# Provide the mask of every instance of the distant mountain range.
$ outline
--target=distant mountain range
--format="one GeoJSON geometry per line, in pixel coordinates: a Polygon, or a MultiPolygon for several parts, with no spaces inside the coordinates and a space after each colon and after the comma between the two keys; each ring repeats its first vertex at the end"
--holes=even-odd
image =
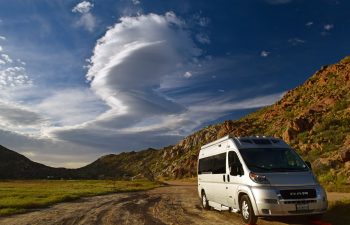
{"type": "Polygon", "coordinates": [[[281,137],[290,144],[306,159],[312,162],[314,169],[323,183],[350,183],[350,57],[346,57],[338,63],[323,67],[312,76],[303,84],[296,88],[287,92],[281,100],[270,106],[265,107],[238,120],[229,120],[219,124],[208,126],[188,136],[174,146],[169,146],[159,150],[151,149],[114,155],[103,156],[87,166],[77,169],[52,168],[33,162],[19,154],[4,148],[0,147],[0,178],[43,178],[50,176],[68,178],[83,178],[90,179],[115,177],[119,178],[132,176],[182,178],[196,175],[197,157],[200,146],[229,134],[238,136],[263,135],[281,137]]]}

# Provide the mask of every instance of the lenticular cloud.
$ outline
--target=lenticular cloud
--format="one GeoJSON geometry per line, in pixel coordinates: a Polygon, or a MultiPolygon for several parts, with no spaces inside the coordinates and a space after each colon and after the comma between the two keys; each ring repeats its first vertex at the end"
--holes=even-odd
{"type": "Polygon", "coordinates": [[[94,53],[90,60],[91,64],[86,78],[91,82],[91,88],[113,109],[122,114],[129,112],[142,111],[142,115],[153,114],[167,114],[176,113],[182,110],[182,107],[158,92],[157,91],[165,76],[174,75],[185,65],[188,60],[198,55],[200,52],[195,46],[186,30],[184,22],[177,17],[174,13],[170,12],[163,15],[150,14],[133,17],[124,17],[106,32],[105,36],[100,39],[95,46],[94,53]]]}

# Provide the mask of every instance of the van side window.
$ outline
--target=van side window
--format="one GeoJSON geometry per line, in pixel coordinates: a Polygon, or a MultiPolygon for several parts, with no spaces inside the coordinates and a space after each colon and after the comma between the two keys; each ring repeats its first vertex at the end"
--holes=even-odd
{"type": "Polygon", "coordinates": [[[242,166],[238,157],[236,153],[237,152],[231,151],[228,154],[228,162],[230,174],[233,176],[239,175],[243,175],[244,173],[242,166]]]}
{"type": "Polygon", "coordinates": [[[198,172],[198,174],[225,174],[226,172],[226,153],[221,153],[223,154],[220,154],[212,156],[205,158],[199,159],[198,172]]]}

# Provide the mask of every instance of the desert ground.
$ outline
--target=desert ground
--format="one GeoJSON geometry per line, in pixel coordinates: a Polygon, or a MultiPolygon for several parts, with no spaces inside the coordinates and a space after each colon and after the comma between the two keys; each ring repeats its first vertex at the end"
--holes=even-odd
{"type": "MultiPolygon", "coordinates": [[[[91,224],[102,225],[107,225],[128,224],[132,225],[141,224],[152,225],[157,224],[161,225],[166,224],[199,224],[203,225],[216,224],[221,224],[240,225],[244,224],[241,219],[239,214],[224,212],[220,212],[213,210],[206,211],[202,209],[196,191],[196,183],[190,182],[170,182],[169,185],[151,190],[147,191],[115,194],[84,198],[73,202],[61,203],[54,205],[47,209],[35,210],[31,212],[0,218],[0,224],[9,225],[87,225],[91,224]]],[[[292,219],[291,218],[285,219],[278,218],[274,220],[259,219],[258,224],[263,225],[302,224],[310,224],[302,218],[292,219]]],[[[329,197],[334,200],[347,198],[350,199],[350,194],[333,194],[331,193],[329,197]]]]}

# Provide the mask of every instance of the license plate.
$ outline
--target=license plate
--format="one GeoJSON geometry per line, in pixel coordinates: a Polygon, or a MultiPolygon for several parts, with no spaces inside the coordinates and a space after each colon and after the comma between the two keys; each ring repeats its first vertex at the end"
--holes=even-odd
{"type": "Polygon", "coordinates": [[[309,210],[309,205],[307,204],[296,204],[296,210],[299,211],[309,210]]]}

